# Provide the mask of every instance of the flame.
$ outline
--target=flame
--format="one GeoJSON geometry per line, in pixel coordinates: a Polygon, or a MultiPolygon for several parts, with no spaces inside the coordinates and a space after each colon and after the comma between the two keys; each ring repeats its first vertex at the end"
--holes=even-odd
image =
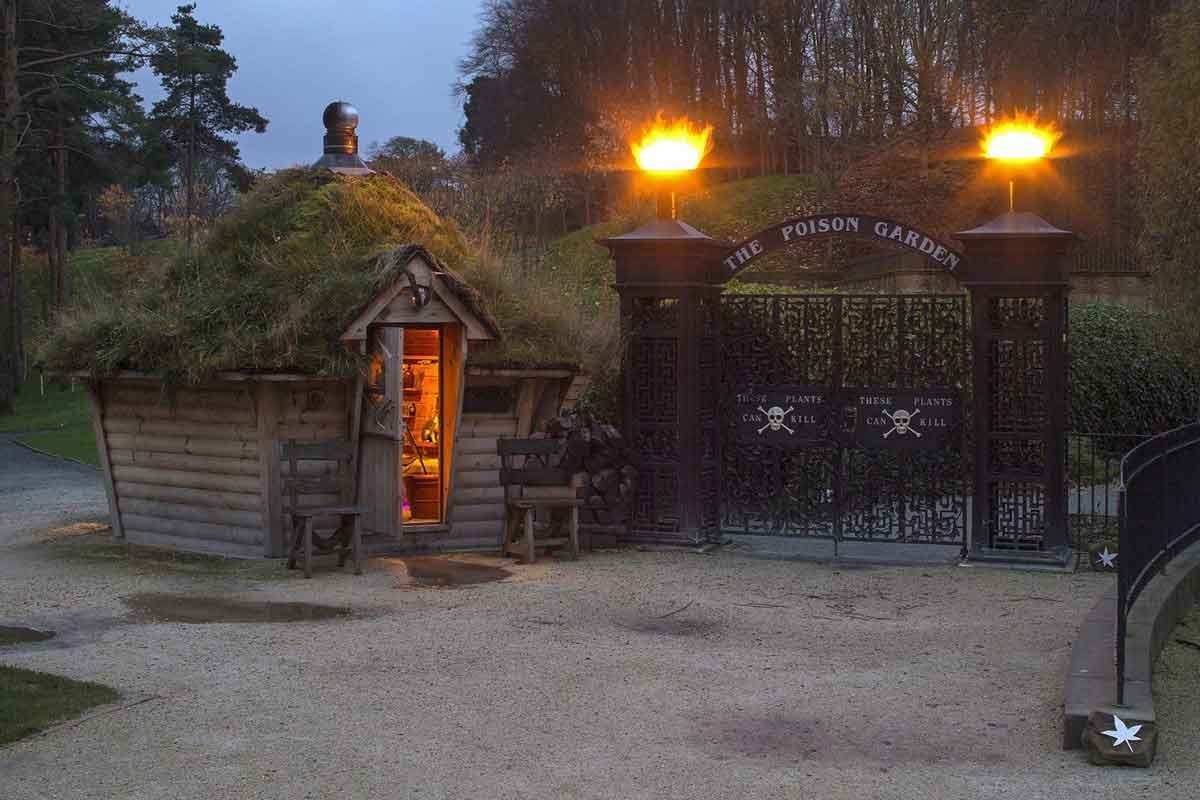
{"type": "Polygon", "coordinates": [[[653,124],[645,129],[640,139],[631,144],[632,153],[640,169],[646,172],[664,174],[683,172],[695,170],[712,147],[712,125],[706,125],[702,128],[692,123],[686,116],[669,123],[664,122],[660,112],[653,124]]]}
{"type": "Polygon", "coordinates": [[[982,146],[986,158],[1007,161],[1033,161],[1046,157],[1062,135],[1053,125],[1038,125],[1034,118],[1018,113],[1011,119],[997,123],[987,131],[982,146]]]}

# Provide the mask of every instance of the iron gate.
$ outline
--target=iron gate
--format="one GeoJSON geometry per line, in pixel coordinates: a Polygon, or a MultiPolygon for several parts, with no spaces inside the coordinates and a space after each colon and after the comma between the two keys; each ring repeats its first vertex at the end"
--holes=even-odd
{"type": "Polygon", "coordinates": [[[969,495],[970,331],[965,295],[823,295],[725,295],[720,300],[721,394],[721,527],[725,532],[965,545],[969,495]]]}

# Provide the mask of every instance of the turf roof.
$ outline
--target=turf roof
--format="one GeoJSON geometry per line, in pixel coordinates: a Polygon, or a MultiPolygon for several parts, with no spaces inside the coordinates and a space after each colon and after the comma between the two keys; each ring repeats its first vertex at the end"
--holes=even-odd
{"type": "Polygon", "coordinates": [[[61,314],[42,346],[39,356],[46,369],[104,375],[127,369],[154,373],[174,382],[199,383],[221,371],[294,372],[325,376],[353,374],[358,362],[337,340],[363,304],[399,277],[415,242],[432,254],[456,292],[470,297],[471,305],[485,314],[492,309],[502,340],[485,348],[472,348],[470,362],[479,364],[534,367],[579,362],[551,317],[541,318],[513,299],[498,270],[478,263],[455,223],[440,218],[400,182],[385,174],[346,178],[322,169],[298,168],[283,171],[262,181],[235,210],[218,222],[192,255],[127,266],[101,283],[76,292],[77,302],[61,314]],[[485,291],[474,289],[476,275],[485,291]]]}

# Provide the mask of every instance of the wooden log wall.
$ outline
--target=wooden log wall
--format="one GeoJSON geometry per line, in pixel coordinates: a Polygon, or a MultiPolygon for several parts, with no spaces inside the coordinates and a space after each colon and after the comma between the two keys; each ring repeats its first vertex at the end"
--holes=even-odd
{"type": "MultiPolygon", "coordinates": [[[[279,460],[277,449],[279,441],[347,441],[353,426],[354,388],[352,381],[226,381],[177,392],[169,403],[157,381],[123,377],[94,386],[97,431],[116,532],[132,542],[243,557],[284,556],[288,542],[291,500],[285,489],[291,468],[279,460]]],[[[432,531],[413,543],[417,548],[455,550],[499,548],[506,514],[496,439],[531,434],[558,408],[564,385],[558,376],[534,375],[468,376],[466,384],[503,383],[514,388],[515,406],[503,413],[464,413],[454,442],[452,487],[447,510],[450,530],[432,531]]],[[[301,461],[297,472],[308,477],[336,471],[335,462],[301,461]]],[[[300,495],[299,506],[341,503],[347,499],[332,495],[300,495]]],[[[361,470],[371,470],[373,461],[364,452],[361,470]]]]}
{"type": "Polygon", "coordinates": [[[463,413],[454,451],[453,491],[449,508],[451,531],[443,545],[448,549],[495,549],[501,547],[506,513],[505,494],[499,478],[500,460],[497,451],[497,439],[505,437],[526,437],[540,429],[545,420],[558,414],[565,379],[535,371],[509,370],[507,375],[467,374],[466,387],[509,386],[513,388],[514,404],[506,413],[463,413]]]}
{"type": "Polygon", "coordinates": [[[249,386],[237,384],[177,392],[173,404],[165,404],[160,384],[152,381],[105,381],[97,392],[101,405],[101,423],[120,528],[129,542],[240,556],[261,556],[264,552],[264,507],[260,471],[257,414],[249,386]]]}
{"type": "MultiPolygon", "coordinates": [[[[110,501],[117,507],[114,528],[131,542],[243,557],[283,555],[288,499],[282,495],[282,481],[289,471],[277,458],[276,441],[292,439],[304,441],[345,440],[348,434],[349,383],[295,382],[264,383],[224,382],[176,392],[168,402],[159,383],[149,380],[122,379],[102,382],[92,398],[99,401],[103,456],[111,476],[110,501]]],[[[297,466],[302,473],[315,475],[335,469],[336,464],[304,461],[297,466]]],[[[341,501],[336,497],[301,495],[301,505],[341,501]]]]}
{"type": "MultiPolygon", "coordinates": [[[[272,508],[268,519],[269,535],[266,544],[267,555],[285,556],[290,542],[292,501],[286,482],[292,477],[290,464],[280,461],[277,444],[284,441],[311,442],[349,441],[354,388],[352,381],[263,383],[259,389],[261,451],[267,467],[265,497],[272,508]]],[[[298,475],[307,478],[336,473],[339,467],[337,461],[298,460],[296,467],[298,475]]],[[[299,507],[334,505],[352,502],[354,498],[328,494],[301,493],[296,498],[299,507]]],[[[315,524],[319,531],[332,530],[339,522],[335,519],[317,518],[315,524]]]]}
{"type": "Polygon", "coordinates": [[[451,532],[448,543],[463,549],[498,549],[501,545],[506,510],[503,489],[499,480],[500,461],[497,450],[497,438],[517,436],[518,420],[515,410],[507,414],[463,414],[454,451],[454,486],[450,509],[451,532]]]}

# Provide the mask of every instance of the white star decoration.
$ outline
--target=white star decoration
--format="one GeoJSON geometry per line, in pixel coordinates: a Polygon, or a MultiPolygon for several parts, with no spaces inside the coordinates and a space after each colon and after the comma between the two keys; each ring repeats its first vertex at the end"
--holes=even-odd
{"type": "Polygon", "coordinates": [[[1113,748],[1118,748],[1122,743],[1126,744],[1130,751],[1133,752],[1132,742],[1142,740],[1136,735],[1143,726],[1140,724],[1129,727],[1118,717],[1113,715],[1115,730],[1101,732],[1106,736],[1111,737],[1114,741],[1113,748]]]}
{"type": "Polygon", "coordinates": [[[1119,553],[1110,552],[1107,545],[1104,550],[1097,555],[1099,562],[1103,567],[1110,568],[1115,568],[1115,563],[1119,553]]]}

